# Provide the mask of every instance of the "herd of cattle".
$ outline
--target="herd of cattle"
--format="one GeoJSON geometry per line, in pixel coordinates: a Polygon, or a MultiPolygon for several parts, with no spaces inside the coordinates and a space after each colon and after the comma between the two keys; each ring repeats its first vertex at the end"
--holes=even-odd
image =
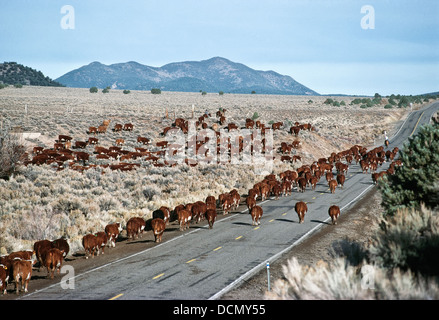
{"type": "MultiPolygon", "coordinates": [[[[374,184],[385,174],[393,174],[395,166],[401,165],[401,160],[394,160],[399,148],[385,151],[383,146],[367,151],[365,147],[356,145],[342,152],[333,153],[327,158],[322,158],[308,166],[304,164],[295,170],[286,170],[276,175],[272,174],[265,176],[263,180],[254,184],[246,195],[241,196],[236,189],[218,196],[208,196],[205,200],[193,203],[181,204],[172,209],[164,206],[153,212],[152,219],[146,220],[141,217],[132,217],[125,223],[126,236],[129,241],[141,237],[144,232],[151,230],[156,242],[161,242],[164,231],[170,222],[177,221],[181,231],[186,230],[193,223],[198,223],[204,219],[211,230],[219,212],[225,215],[238,208],[240,204],[245,203],[252,219],[252,225],[260,225],[263,212],[263,208],[256,204],[258,200],[263,201],[273,196],[276,200],[281,196],[291,195],[293,189],[297,188],[297,192],[304,192],[308,188],[315,190],[317,184],[324,176],[332,193],[336,192],[337,187],[343,188],[346,173],[353,161],[360,164],[363,173],[370,171],[374,184]],[[392,161],[388,169],[379,173],[376,169],[386,161],[392,161]]],[[[40,240],[34,243],[33,250],[13,252],[7,256],[0,257],[0,290],[6,295],[8,282],[14,281],[17,295],[21,284],[22,290],[28,292],[28,283],[31,278],[33,265],[38,261],[39,269],[46,268],[49,277],[53,279],[56,270],[60,273],[63,262],[69,251],[69,245],[66,239],[62,238],[53,241],[47,240],[40,240]]],[[[123,230],[121,223],[114,223],[106,226],[103,231],[83,236],[82,243],[85,253],[85,258],[94,257],[104,252],[104,247],[115,247],[116,242],[123,230]]],[[[79,152],[71,153],[67,151],[71,145],[70,137],[60,136],[54,150],[38,149],[31,163],[40,164],[36,159],[46,159],[40,163],[46,163],[50,158],[54,161],[64,161],[54,156],[55,152],[67,157],[75,155],[78,161],[86,161],[86,157],[82,157],[79,152]]],[[[300,201],[294,205],[300,223],[303,223],[308,210],[306,202],[300,201]]],[[[333,205],[327,210],[334,226],[340,214],[340,207],[333,205]]],[[[297,136],[301,130],[313,130],[311,125],[296,125],[289,131],[297,136]]],[[[109,125],[109,121],[96,128],[90,127],[88,133],[98,132],[104,133],[109,125]]],[[[174,123],[184,131],[187,130],[187,121],[179,120],[174,123]]],[[[132,130],[132,125],[120,126],[116,125],[113,130],[132,130]]],[[[256,125],[260,128],[264,128],[263,123],[251,123],[248,118],[245,124],[249,126],[256,125]]],[[[281,144],[281,153],[288,153],[289,149],[287,144],[281,144]]],[[[216,115],[224,122],[224,109],[216,115]]],[[[149,144],[149,139],[138,139],[139,143],[149,144]]],[[[282,123],[276,123],[273,128],[279,129],[282,123]]],[[[109,148],[109,153],[121,150],[109,148]]],[[[80,144],[76,143],[76,147],[80,148],[80,144]]],[[[204,123],[200,117],[200,123],[204,123]]]]}

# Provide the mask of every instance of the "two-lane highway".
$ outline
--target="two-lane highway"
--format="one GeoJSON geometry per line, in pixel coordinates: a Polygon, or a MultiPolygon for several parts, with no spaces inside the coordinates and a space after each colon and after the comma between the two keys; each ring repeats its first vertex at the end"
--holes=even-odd
{"type": "MultiPolygon", "coordinates": [[[[242,205],[241,213],[231,214],[226,218],[216,222],[212,231],[205,226],[192,225],[189,232],[145,250],[80,274],[69,280],[74,282],[74,290],[59,283],[21,297],[25,299],[60,299],[64,300],[83,299],[158,299],[164,300],[181,299],[201,300],[216,299],[243,279],[264,266],[267,260],[273,261],[282,252],[288,250],[307,236],[319,228],[329,224],[328,208],[333,204],[337,204],[343,211],[368,192],[373,186],[370,173],[364,175],[358,165],[350,165],[344,189],[338,188],[332,195],[323,176],[315,191],[308,189],[303,193],[295,191],[291,196],[265,202],[260,204],[264,211],[261,226],[252,226],[251,217],[242,205]],[[307,202],[309,210],[302,225],[298,223],[298,218],[294,210],[294,204],[301,200],[307,202]]],[[[390,139],[390,149],[396,146],[401,147],[408,137],[416,133],[420,125],[428,122],[431,116],[439,108],[439,103],[434,103],[428,107],[410,114],[395,136],[390,139]]],[[[379,171],[388,167],[387,162],[379,171]]]]}

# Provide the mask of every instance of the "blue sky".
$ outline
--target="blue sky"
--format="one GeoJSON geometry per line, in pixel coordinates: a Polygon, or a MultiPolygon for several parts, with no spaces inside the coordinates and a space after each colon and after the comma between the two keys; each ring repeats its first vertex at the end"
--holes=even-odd
{"type": "Polygon", "coordinates": [[[72,70],[95,61],[107,64],[131,61],[157,67],[171,62],[203,60],[219,56],[241,63],[258,70],[272,70],[289,76],[320,93],[368,94],[419,94],[439,90],[439,1],[435,0],[250,0],[141,0],[116,1],[112,0],[16,0],[3,2],[0,9],[0,61],[15,61],[39,70],[54,79],[72,70]],[[61,22],[66,15],[60,12],[65,4],[74,8],[74,29],[62,29],[61,22]],[[360,22],[366,18],[374,22],[374,29],[365,29],[360,22]],[[374,14],[360,10],[366,5],[373,7],[374,14]]]}

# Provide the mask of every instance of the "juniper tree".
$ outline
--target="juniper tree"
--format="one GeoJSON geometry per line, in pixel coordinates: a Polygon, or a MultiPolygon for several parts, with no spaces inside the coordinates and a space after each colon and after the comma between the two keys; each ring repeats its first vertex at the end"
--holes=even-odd
{"type": "Polygon", "coordinates": [[[417,135],[412,138],[410,138],[399,153],[403,166],[397,167],[394,175],[390,175],[380,183],[380,186],[383,198],[382,204],[385,209],[385,215],[394,215],[398,208],[419,208],[421,203],[425,204],[427,208],[433,209],[439,205],[439,124],[429,124],[422,127],[417,135]]]}

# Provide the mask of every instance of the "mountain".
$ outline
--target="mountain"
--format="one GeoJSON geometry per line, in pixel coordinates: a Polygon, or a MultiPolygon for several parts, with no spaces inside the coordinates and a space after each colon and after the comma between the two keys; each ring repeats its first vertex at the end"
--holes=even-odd
{"type": "Polygon", "coordinates": [[[161,67],[152,67],[135,62],[119,63],[110,65],[94,62],[67,73],[55,80],[69,87],[89,88],[95,86],[101,88],[110,87],[119,89],[140,90],[149,90],[153,88],[158,88],[165,91],[197,92],[201,90],[206,92],[247,93],[254,92],[262,94],[319,95],[316,92],[302,85],[289,76],[281,75],[272,71],[257,71],[246,66],[220,57],[215,57],[207,60],[179,62],[167,64],[161,67]]]}
{"type": "Polygon", "coordinates": [[[39,86],[54,86],[59,87],[63,85],[47,77],[40,71],[22,65],[15,62],[5,62],[0,64],[0,83],[13,85],[17,84],[39,86]]]}

